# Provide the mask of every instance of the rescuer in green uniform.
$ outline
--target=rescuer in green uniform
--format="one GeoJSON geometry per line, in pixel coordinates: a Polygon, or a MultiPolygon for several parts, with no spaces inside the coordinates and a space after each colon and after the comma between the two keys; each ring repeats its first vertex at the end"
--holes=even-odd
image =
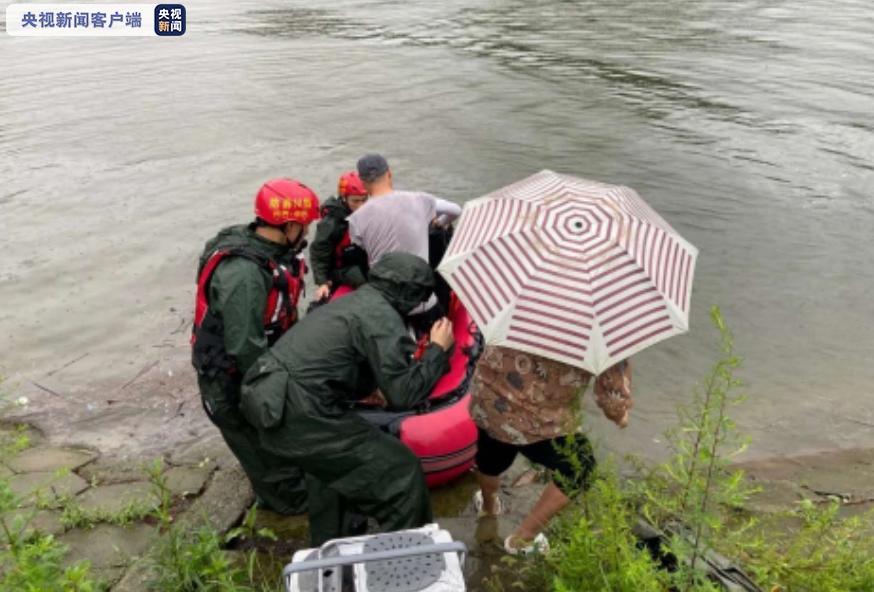
{"type": "Polygon", "coordinates": [[[377,388],[391,409],[409,409],[422,402],[449,367],[449,355],[454,344],[451,322],[444,318],[436,322],[430,333],[431,342],[420,356],[415,356],[416,346],[405,327],[403,316],[431,295],[434,285],[434,275],[425,260],[408,253],[388,253],[370,271],[369,282],[351,294],[316,310],[296,325],[250,368],[243,382],[241,410],[250,423],[258,429],[261,448],[307,473],[311,538],[315,546],[329,539],[350,534],[346,519],[349,511],[375,518],[385,531],[420,526],[432,520],[428,494],[419,460],[401,442],[372,426],[350,409],[349,399],[370,395],[377,388]]]}
{"type": "Polygon", "coordinates": [[[355,289],[366,282],[367,256],[360,247],[352,245],[349,237],[347,217],[366,203],[368,196],[356,171],[349,171],[340,176],[337,197],[328,199],[321,207],[321,218],[316,227],[315,236],[309,245],[309,257],[316,289],[313,299],[316,303],[324,300],[341,285],[347,285],[355,289]]]}
{"type": "Polygon", "coordinates": [[[204,408],[247,474],[260,503],[280,513],[291,514],[302,513],[306,508],[306,490],[301,471],[288,463],[280,463],[267,452],[258,449],[257,431],[247,423],[239,411],[240,385],[242,377],[259,356],[297,321],[297,300],[302,289],[305,266],[299,255],[309,223],[318,218],[319,204],[316,194],[295,180],[275,179],[264,184],[255,199],[255,223],[225,228],[206,244],[199,263],[192,346],[192,361],[198,375],[198,382],[204,408]]]}

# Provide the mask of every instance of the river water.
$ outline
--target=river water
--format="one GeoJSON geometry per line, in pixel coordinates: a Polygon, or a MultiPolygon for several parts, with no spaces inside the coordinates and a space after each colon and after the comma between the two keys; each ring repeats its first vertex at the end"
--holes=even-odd
{"type": "Polygon", "coordinates": [[[660,449],[660,433],[713,359],[717,344],[707,316],[710,305],[719,303],[736,337],[750,400],[735,412],[757,455],[874,445],[874,265],[874,9],[863,1],[701,0],[694,2],[623,0],[591,2],[466,0],[398,2],[343,0],[330,3],[202,0],[188,5],[188,31],[183,38],[47,39],[0,37],[0,366],[15,386],[44,385],[33,396],[103,400],[158,354],[184,358],[196,258],[204,240],[222,225],[249,219],[251,197],[265,178],[295,176],[328,197],[338,175],[365,152],[380,151],[390,158],[397,185],[465,201],[544,168],[632,186],[701,252],[695,280],[691,332],[637,355],[633,425],[621,433],[594,417],[592,422],[608,446],[649,452],[660,449]]]}

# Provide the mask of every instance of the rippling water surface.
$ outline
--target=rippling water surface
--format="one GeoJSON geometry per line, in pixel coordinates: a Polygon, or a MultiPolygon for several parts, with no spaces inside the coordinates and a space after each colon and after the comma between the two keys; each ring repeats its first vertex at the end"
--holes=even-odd
{"type": "Polygon", "coordinates": [[[706,315],[710,304],[721,304],[744,358],[750,400],[736,413],[759,453],[874,444],[871,396],[874,379],[874,195],[874,10],[867,1],[597,1],[593,2],[452,0],[448,2],[199,2],[189,5],[189,31],[182,39],[58,40],[0,37],[0,365],[21,380],[43,380],[50,371],[86,354],[64,379],[79,387],[125,380],[184,327],[189,313],[195,260],[204,239],[225,223],[248,218],[251,197],[261,181],[276,174],[299,177],[327,197],[340,173],[365,151],[379,150],[390,158],[398,185],[466,200],[545,168],[632,186],[701,251],[694,289],[692,331],[637,356],[635,425],[621,433],[604,431],[618,447],[646,447],[707,366],[715,339],[706,315]]]}

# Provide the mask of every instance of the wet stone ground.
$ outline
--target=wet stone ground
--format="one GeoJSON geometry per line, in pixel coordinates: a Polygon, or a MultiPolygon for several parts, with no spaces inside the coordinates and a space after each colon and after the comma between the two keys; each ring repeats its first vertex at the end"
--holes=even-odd
{"type": "MultiPolygon", "coordinates": [[[[152,512],[159,504],[158,494],[149,479],[147,468],[152,459],[114,461],[100,456],[98,451],[81,448],[51,446],[36,430],[29,430],[30,447],[13,456],[0,460],[0,472],[21,504],[6,518],[26,517],[29,529],[53,535],[69,549],[65,561],[69,564],[85,560],[89,562],[95,577],[116,590],[141,590],[139,586],[124,585],[125,574],[152,548],[159,536],[152,512]]],[[[237,466],[219,469],[215,463],[201,460],[189,463],[164,464],[164,480],[173,497],[174,514],[210,517],[217,529],[226,530],[235,524],[253,499],[243,475],[237,466]]]]}
{"type": "MultiPolygon", "coordinates": [[[[15,514],[30,516],[29,528],[53,535],[70,548],[66,562],[89,561],[94,574],[115,592],[130,592],[144,589],[149,578],[145,558],[160,537],[155,522],[147,513],[159,503],[147,469],[153,458],[113,460],[92,449],[52,446],[38,431],[30,430],[31,447],[0,463],[0,470],[22,502],[15,514]],[[92,517],[85,524],[71,525],[62,518],[73,514],[72,509],[92,517]]],[[[477,521],[471,500],[476,487],[472,474],[431,492],[435,520],[470,549],[464,572],[474,591],[501,556],[501,542],[535,501],[543,485],[521,460],[506,475],[504,494],[508,514],[497,519],[477,521]]],[[[216,530],[225,531],[238,524],[254,499],[242,470],[221,451],[194,446],[170,454],[164,463],[166,483],[173,495],[177,521],[200,525],[206,520],[216,530]]],[[[240,553],[256,548],[259,552],[261,577],[278,582],[280,571],[296,550],[309,546],[306,516],[284,516],[265,510],[258,511],[256,529],[269,528],[277,537],[276,541],[265,539],[232,543],[228,551],[240,553]]]]}

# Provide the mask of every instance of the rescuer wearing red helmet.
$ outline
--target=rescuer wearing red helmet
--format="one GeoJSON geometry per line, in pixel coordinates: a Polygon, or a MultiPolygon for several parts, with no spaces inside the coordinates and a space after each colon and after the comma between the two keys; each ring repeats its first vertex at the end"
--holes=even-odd
{"type": "Polygon", "coordinates": [[[303,248],[309,224],[320,216],[318,195],[301,183],[291,179],[273,179],[263,185],[254,199],[255,221],[247,225],[238,225],[225,228],[207,242],[199,262],[194,324],[192,334],[192,357],[205,410],[246,472],[261,503],[280,513],[292,514],[306,511],[306,492],[301,473],[295,469],[276,470],[270,455],[258,449],[257,434],[239,412],[240,385],[242,377],[259,356],[296,322],[298,298],[303,288],[305,265],[299,254],[303,248]]]}
{"type": "Polygon", "coordinates": [[[315,237],[310,245],[309,253],[316,290],[314,301],[318,302],[330,295],[331,291],[344,284],[356,288],[366,282],[367,261],[363,253],[356,257],[356,248],[352,246],[349,239],[347,217],[367,202],[368,195],[356,171],[348,171],[339,177],[337,196],[326,201],[321,209],[321,219],[317,226],[315,237]]]}

